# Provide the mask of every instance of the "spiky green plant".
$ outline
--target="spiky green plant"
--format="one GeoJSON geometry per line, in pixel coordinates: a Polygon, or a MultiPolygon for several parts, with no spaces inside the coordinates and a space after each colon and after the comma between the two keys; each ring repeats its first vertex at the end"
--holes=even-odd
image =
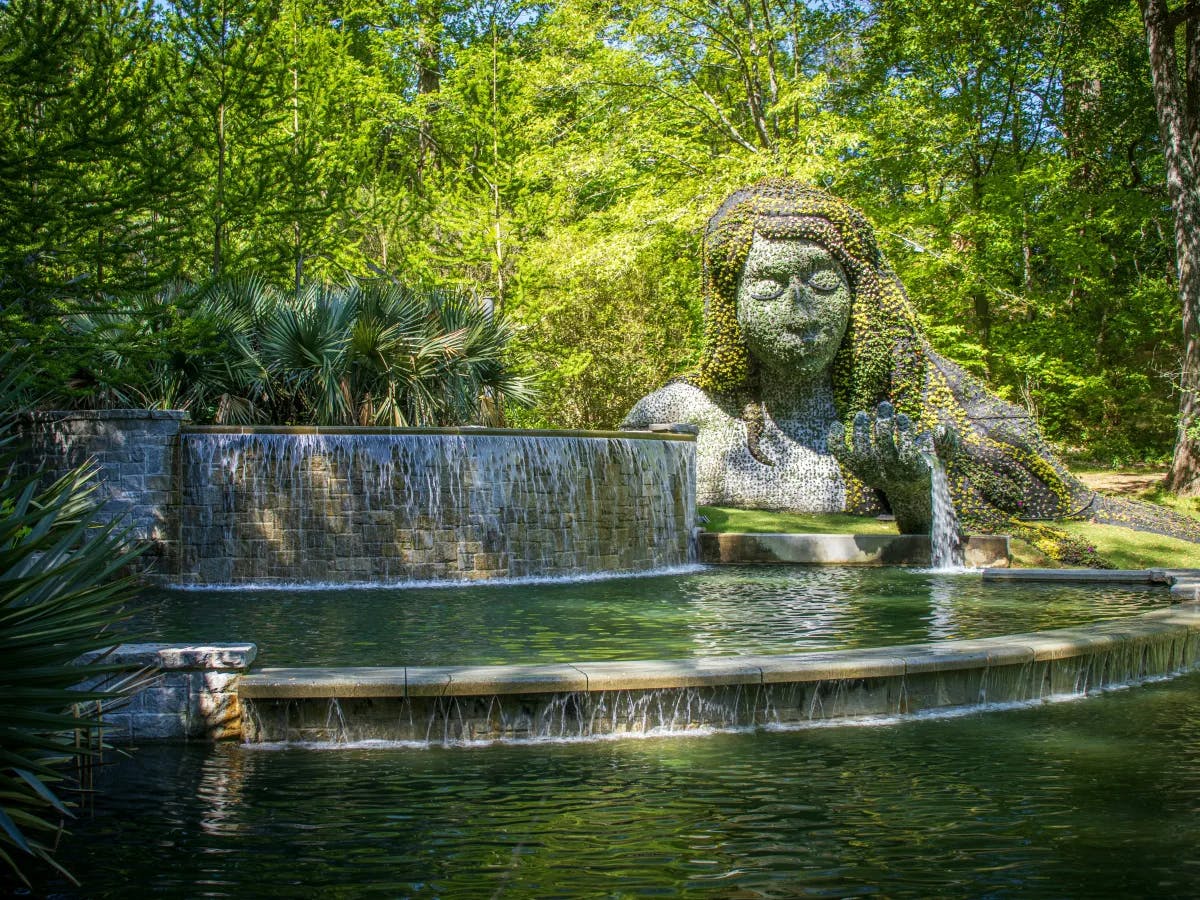
{"type": "MultiPolygon", "coordinates": [[[[104,663],[105,652],[117,642],[113,628],[124,616],[123,610],[135,587],[131,579],[120,574],[140,551],[127,545],[118,525],[93,526],[95,481],[86,468],[71,472],[46,488],[35,473],[22,473],[16,448],[17,438],[11,416],[0,416],[0,863],[0,882],[6,874],[28,883],[28,864],[38,860],[71,877],[53,858],[53,850],[72,806],[66,799],[72,780],[68,763],[90,760],[98,753],[103,705],[119,696],[130,683],[121,677],[129,667],[104,663]],[[85,653],[94,655],[91,664],[79,664],[85,653]]],[[[4,400],[13,396],[17,377],[11,374],[0,380],[0,409],[12,409],[4,400]]],[[[0,357],[0,371],[9,368],[0,357]]]]}
{"type": "Polygon", "coordinates": [[[203,406],[215,386],[226,383],[230,357],[225,344],[238,327],[235,310],[210,308],[206,290],[181,281],[167,284],[158,291],[97,299],[66,319],[67,331],[75,337],[78,348],[85,348],[68,383],[68,393],[55,401],[56,405],[80,405],[85,407],[187,409],[203,406]]]}
{"type": "MultiPolygon", "coordinates": [[[[345,286],[306,285],[296,292],[279,291],[256,277],[223,280],[196,290],[175,286],[159,295],[134,297],[120,312],[73,317],[70,327],[109,348],[100,354],[102,372],[93,377],[96,405],[176,406],[190,409],[197,420],[211,419],[219,424],[343,424],[413,426],[494,424],[494,412],[504,400],[525,407],[535,400],[534,378],[515,371],[509,357],[517,335],[509,322],[466,295],[453,292],[414,290],[389,280],[352,282],[345,286]],[[145,347],[138,336],[162,333],[137,322],[172,320],[172,335],[190,333],[172,317],[181,309],[194,334],[211,338],[215,323],[221,347],[213,353],[211,340],[195,355],[186,348],[145,347]]],[[[110,300],[107,308],[120,307],[120,300],[110,300]]]]}

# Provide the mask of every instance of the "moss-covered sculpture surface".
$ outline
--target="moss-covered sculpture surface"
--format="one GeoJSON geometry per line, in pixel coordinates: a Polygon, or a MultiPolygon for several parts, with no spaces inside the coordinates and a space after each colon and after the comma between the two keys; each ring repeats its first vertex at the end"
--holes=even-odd
{"type": "Polygon", "coordinates": [[[1200,538],[1196,523],[1155,507],[1097,496],[1069,473],[1048,447],[1027,412],[990,394],[979,381],[929,348],[903,287],[882,258],[871,226],[861,214],[823,191],[789,180],[769,180],[732,193],[708,222],[704,245],[705,350],[698,371],[640,399],[621,426],[636,429],[655,423],[687,423],[698,427],[698,499],[701,504],[812,512],[846,511],[869,514],[891,506],[903,531],[924,531],[928,525],[929,453],[936,449],[946,466],[955,506],[965,528],[982,531],[1017,531],[1061,559],[1088,553],[1036,522],[1075,515],[1193,539],[1200,538]]]}

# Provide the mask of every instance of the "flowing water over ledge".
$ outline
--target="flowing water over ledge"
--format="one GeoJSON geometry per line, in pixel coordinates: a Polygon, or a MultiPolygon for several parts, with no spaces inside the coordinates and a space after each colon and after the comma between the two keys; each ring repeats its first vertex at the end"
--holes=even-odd
{"type": "Polygon", "coordinates": [[[617,735],[800,726],[846,719],[886,718],[1059,699],[1147,682],[1193,670],[1200,659],[1200,605],[1184,604],[1136,617],[1080,627],[970,641],[946,641],[886,648],[795,655],[534,666],[268,669],[243,678],[238,686],[244,712],[244,735],[248,741],[335,745],[381,740],[462,746],[491,741],[587,740],[617,735]]]}
{"type": "Polygon", "coordinates": [[[100,771],[96,799],[63,843],[60,858],[84,877],[84,888],[56,887],[62,897],[225,896],[313,897],[748,896],[1022,897],[1193,896],[1200,871],[1200,673],[1073,703],[872,727],[572,744],[502,745],[470,752],[396,749],[268,752],[234,745],[146,747],[100,771]]]}
{"type": "Polygon", "coordinates": [[[693,557],[692,532],[695,523],[694,446],[690,436],[530,433],[464,429],[421,432],[381,429],[291,429],[240,431],[192,428],[182,433],[182,498],[177,580],[184,584],[341,582],[384,583],[644,571],[686,564],[693,557]]]}
{"type": "Polygon", "coordinates": [[[961,569],[964,565],[964,552],[959,522],[950,491],[945,469],[935,453],[928,453],[924,455],[930,466],[932,519],[931,534],[931,567],[938,570],[950,570],[961,569]]]}

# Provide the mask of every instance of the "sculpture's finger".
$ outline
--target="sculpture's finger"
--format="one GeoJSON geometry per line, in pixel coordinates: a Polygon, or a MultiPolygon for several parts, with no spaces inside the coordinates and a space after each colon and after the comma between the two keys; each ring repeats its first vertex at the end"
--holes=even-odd
{"type": "Polygon", "coordinates": [[[855,414],[852,426],[852,441],[851,448],[854,454],[861,458],[868,458],[872,453],[871,438],[871,421],[869,415],[864,411],[860,411],[855,414]]]}
{"type": "Polygon", "coordinates": [[[961,446],[958,430],[952,425],[943,423],[935,427],[933,436],[935,451],[938,457],[946,461],[952,460],[957,456],[961,446]]]}
{"type": "Polygon", "coordinates": [[[920,471],[924,468],[923,449],[930,445],[927,433],[918,433],[911,419],[905,413],[899,413],[895,420],[894,438],[897,456],[900,464],[915,471],[920,471]]]}
{"type": "Polygon", "coordinates": [[[896,439],[896,421],[890,414],[892,409],[890,404],[880,403],[879,408],[879,414],[875,421],[874,426],[875,449],[881,461],[887,470],[894,470],[899,460],[899,454],[896,439]]]}
{"type": "Polygon", "coordinates": [[[828,448],[836,457],[846,455],[846,433],[844,425],[840,421],[836,421],[828,427],[826,435],[826,440],[828,448]]]}

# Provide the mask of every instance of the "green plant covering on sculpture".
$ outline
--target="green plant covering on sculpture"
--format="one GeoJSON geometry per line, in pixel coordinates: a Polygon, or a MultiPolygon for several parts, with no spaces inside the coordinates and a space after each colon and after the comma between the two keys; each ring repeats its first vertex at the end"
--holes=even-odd
{"type": "MultiPolygon", "coordinates": [[[[738,290],[756,234],[769,239],[797,239],[821,245],[839,262],[854,292],[849,321],[829,371],[838,415],[848,432],[856,414],[889,403],[923,432],[950,427],[958,434],[958,452],[946,461],[948,482],[960,520],[969,529],[987,532],[1009,531],[1023,535],[1055,557],[1096,563],[1095,555],[1063,534],[1052,534],[1046,526],[1025,524],[1079,515],[1119,519],[1121,523],[1196,539],[1195,525],[1168,513],[1122,510],[1087,489],[1056,459],[1027,412],[996,397],[966,371],[935,353],[929,346],[905,290],[882,256],[871,225],[861,213],[820,189],[786,179],[770,179],[732,193],[708,222],[703,251],[703,287],[705,306],[705,347],[698,370],[683,380],[723,400],[725,407],[742,410],[750,453],[762,462],[758,448],[763,420],[761,368],[747,344],[738,316],[738,290]]],[[[863,471],[849,472],[843,460],[847,511],[874,512],[875,491],[886,488],[863,471]]]]}

